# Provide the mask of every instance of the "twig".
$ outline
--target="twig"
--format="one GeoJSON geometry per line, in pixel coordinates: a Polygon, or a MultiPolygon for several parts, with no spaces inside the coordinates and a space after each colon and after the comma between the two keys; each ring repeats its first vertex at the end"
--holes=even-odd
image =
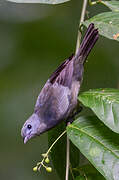
{"type": "Polygon", "coordinates": [[[70,158],[69,159],[70,155],[70,142],[68,136],[67,137],[67,146],[66,153],[67,151],[66,158],[66,178],[64,179],[68,180],[69,174],[69,170],[70,158]]]}
{"type": "MultiPolygon", "coordinates": [[[[88,0],[84,0],[83,3],[82,11],[81,12],[81,16],[80,20],[78,33],[77,40],[76,49],[75,53],[76,55],[80,46],[81,36],[81,34],[80,27],[82,23],[83,22],[85,17],[87,4],[88,0]]],[[[66,173],[65,180],[68,180],[69,176],[69,171],[70,157],[70,142],[68,136],[67,137],[67,141],[66,156],[66,173]]],[[[67,124],[68,125],[71,123],[67,124]]]]}
{"type": "Polygon", "coordinates": [[[76,55],[80,46],[81,38],[81,34],[80,27],[83,21],[84,21],[86,10],[88,0],[84,0],[83,3],[83,7],[82,8],[80,21],[79,26],[78,34],[77,38],[76,51],[75,53],[76,55]]]}

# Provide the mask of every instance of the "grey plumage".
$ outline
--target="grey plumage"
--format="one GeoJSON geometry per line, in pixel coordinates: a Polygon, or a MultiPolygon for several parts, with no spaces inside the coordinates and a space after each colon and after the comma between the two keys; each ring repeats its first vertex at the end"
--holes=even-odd
{"type": "Polygon", "coordinates": [[[41,91],[39,96],[38,96],[34,111],[34,112],[30,118],[25,122],[21,131],[21,134],[24,139],[24,143],[25,143],[31,138],[37,135],[39,135],[55,126],[63,120],[68,118],[71,115],[75,108],[77,104],[77,97],[79,92],[83,77],[84,65],[86,59],[91,50],[96,42],[98,38],[98,30],[94,28],[94,24],[90,24],[88,28],[84,38],[79,49],[78,53],[74,56],[73,55],[62,63],[54,73],[50,77],[41,91]]]}

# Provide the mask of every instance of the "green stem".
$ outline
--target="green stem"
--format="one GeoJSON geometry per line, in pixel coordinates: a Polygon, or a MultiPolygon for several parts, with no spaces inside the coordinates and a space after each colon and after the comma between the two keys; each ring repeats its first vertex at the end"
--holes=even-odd
{"type": "Polygon", "coordinates": [[[66,129],[54,142],[50,147],[48,150],[46,154],[48,157],[48,155],[53,147],[57,142],[66,132],[66,129]]]}
{"type": "Polygon", "coordinates": [[[48,156],[50,152],[53,147],[57,142],[66,132],[66,129],[53,143],[48,150],[44,155],[44,156],[41,162],[37,163],[37,169],[40,170],[43,165],[44,167],[44,164],[43,164],[45,160],[48,156]]]}

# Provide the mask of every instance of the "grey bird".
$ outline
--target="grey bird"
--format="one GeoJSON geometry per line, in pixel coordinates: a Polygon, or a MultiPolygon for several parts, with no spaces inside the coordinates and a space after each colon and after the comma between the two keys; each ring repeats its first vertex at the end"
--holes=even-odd
{"type": "Polygon", "coordinates": [[[78,51],[76,55],[72,56],[63,62],[57,69],[50,77],[47,81],[40,93],[37,99],[34,111],[32,115],[29,118],[24,124],[21,131],[21,135],[23,138],[25,143],[30,139],[41,134],[54,127],[62,121],[65,120],[71,116],[77,105],[77,98],[83,78],[84,64],[88,55],[98,39],[99,35],[98,36],[98,31],[99,30],[95,29],[94,24],[91,23],[88,28],[78,51]]]}

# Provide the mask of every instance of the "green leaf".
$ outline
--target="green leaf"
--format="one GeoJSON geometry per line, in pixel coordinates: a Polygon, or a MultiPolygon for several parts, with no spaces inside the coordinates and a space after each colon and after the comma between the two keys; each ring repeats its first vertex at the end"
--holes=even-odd
{"type": "Polygon", "coordinates": [[[119,1],[101,1],[99,2],[103,4],[113,11],[117,11],[115,12],[119,11],[119,1]]]}
{"type": "Polygon", "coordinates": [[[88,20],[84,21],[84,23],[83,24],[88,27],[88,26],[90,23],[94,23],[95,25],[99,30],[99,34],[110,39],[116,40],[119,41],[119,12],[106,12],[99,14],[93,17],[88,20]]]}
{"type": "Polygon", "coordinates": [[[85,177],[83,176],[78,176],[74,179],[77,180],[85,180],[85,177]]]}
{"type": "Polygon", "coordinates": [[[93,116],[87,117],[83,116],[85,117],[80,117],[70,125],[67,128],[67,132],[68,136],[70,139],[76,146],[87,158],[100,173],[108,180],[118,180],[119,178],[119,135],[113,132],[108,128],[101,122],[99,121],[97,117],[93,116]]]}
{"type": "Polygon", "coordinates": [[[119,90],[117,89],[95,89],[93,90],[89,90],[91,91],[84,92],[80,94],[78,99],[87,107],[91,108],[96,115],[97,115],[100,120],[104,122],[104,124],[110,128],[113,131],[117,133],[119,133],[119,90]]]}
{"type": "Polygon", "coordinates": [[[78,176],[74,179],[77,180],[105,180],[105,178],[103,178],[103,176],[95,174],[96,175],[91,174],[93,175],[85,175],[87,174],[79,176],[78,176]]]}
{"type": "Polygon", "coordinates": [[[80,176],[78,176],[74,179],[77,180],[86,180],[86,178],[89,180],[95,180],[93,179],[98,180],[105,180],[105,178],[98,172],[100,171],[97,171],[91,164],[87,164],[89,165],[85,165],[74,169],[77,170],[79,172],[80,176]]]}
{"type": "Polygon", "coordinates": [[[101,176],[98,176],[97,174],[95,175],[84,175],[78,176],[74,179],[77,180],[104,180],[106,179],[101,176]]]}
{"type": "Polygon", "coordinates": [[[6,0],[8,1],[18,3],[35,3],[48,4],[59,4],[64,3],[70,0],[6,0]]]}
{"type": "MultiPolygon", "coordinates": [[[[59,140],[55,145],[52,150],[50,154],[51,154],[51,157],[54,167],[56,170],[60,178],[61,179],[65,179],[65,175],[66,161],[66,135],[65,135],[59,139],[59,140]]],[[[60,124],[59,125],[48,132],[48,146],[50,147],[51,145],[57,138],[66,128],[66,126],[64,122],[60,124]]],[[[80,153],[76,147],[71,142],[70,147],[70,160],[72,167],[75,167],[79,165],[79,160],[80,158],[79,153],[80,153]]],[[[69,180],[73,180],[72,179],[71,173],[69,179],[69,180]]]]}

